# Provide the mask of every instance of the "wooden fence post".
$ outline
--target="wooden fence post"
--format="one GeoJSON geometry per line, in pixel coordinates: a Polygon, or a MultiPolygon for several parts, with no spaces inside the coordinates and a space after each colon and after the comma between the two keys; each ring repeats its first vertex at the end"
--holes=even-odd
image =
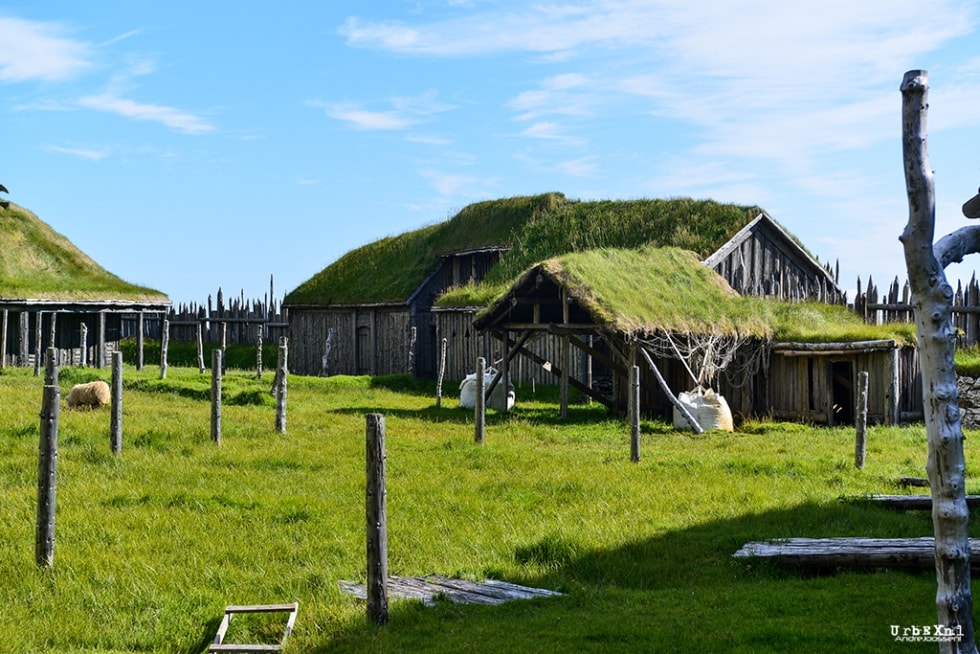
{"type": "MultiPolygon", "coordinates": [[[[226,365],[227,337],[227,322],[222,321],[221,324],[221,344],[220,342],[223,357],[222,358],[222,366],[226,365]]],[[[223,367],[221,370],[222,374],[226,371],[223,367]]]]}
{"type": "Polygon", "coordinates": [[[631,369],[630,404],[629,410],[631,429],[631,461],[636,462],[640,462],[640,389],[640,367],[634,364],[631,369]]]}
{"type": "Polygon", "coordinates": [[[166,379],[167,371],[167,353],[169,342],[169,320],[164,318],[162,327],[161,338],[160,379],[166,379]]]}
{"type": "Polygon", "coordinates": [[[4,308],[2,315],[2,327],[0,327],[0,371],[6,367],[7,349],[7,336],[9,317],[9,310],[4,308]]]}
{"type": "Polygon", "coordinates": [[[387,580],[388,572],[387,549],[386,485],[385,422],[384,415],[374,413],[366,415],[366,528],[367,538],[367,618],[374,623],[382,626],[388,622],[388,607],[387,580]]]}
{"type": "Polygon", "coordinates": [[[439,363],[439,368],[437,377],[436,396],[436,406],[437,408],[441,407],[442,395],[442,387],[445,370],[447,349],[447,338],[443,337],[441,340],[441,347],[439,363]]]}
{"type": "Polygon", "coordinates": [[[145,320],[145,313],[141,310],[138,315],[137,348],[137,356],[136,367],[138,371],[142,371],[144,366],[144,342],[145,320]]]}
{"type": "Polygon", "coordinates": [[[119,351],[114,351],[112,357],[111,398],[110,435],[110,447],[113,454],[120,454],[122,450],[122,400],[123,378],[123,353],[119,351]]]}
{"type": "Polygon", "coordinates": [[[106,365],[106,325],[107,315],[105,311],[99,311],[98,336],[97,366],[101,371],[106,365]]]}
{"type": "Polygon", "coordinates": [[[222,353],[220,349],[216,349],[212,351],[212,375],[211,398],[211,412],[210,431],[212,441],[217,445],[221,444],[222,377],[221,371],[222,361],[222,353]]]}
{"type": "Polygon", "coordinates": [[[80,367],[88,367],[88,350],[87,343],[88,327],[86,323],[82,322],[80,326],[80,367]]]}
{"type": "Polygon", "coordinates": [[[258,325],[256,332],[256,363],[257,379],[260,383],[262,379],[262,369],[263,363],[262,359],[263,341],[263,325],[258,325]]]}
{"type": "Polygon", "coordinates": [[[55,531],[56,489],[57,469],[57,441],[60,410],[60,388],[58,384],[58,368],[54,352],[50,351],[47,360],[40,424],[37,517],[35,547],[36,561],[38,566],[48,568],[53,567],[55,531]]]}
{"type": "Polygon", "coordinates": [[[278,357],[276,379],[276,428],[279,433],[286,433],[287,386],[288,366],[288,341],[286,337],[280,337],[280,343],[278,353],[278,357]]]}
{"type": "Polygon", "coordinates": [[[42,355],[41,357],[42,349],[41,341],[42,335],[42,320],[43,312],[36,312],[35,337],[35,348],[34,371],[34,376],[39,376],[41,367],[42,355]]]}
{"type": "Polygon", "coordinates": [[[56,332],[57,318],[58,313],[52,312],[50,313],[49,334],[49,348],[55,348],[56,354],[57,352],[56,332]]]}
{"type": "Polygon", "coordinates": [[[206,370],[204,358],[203,339],[203,327],[199,321],[196,326],[197,354],[199,369],[199,373],[203,374],[206,370]]]}
{"type": "Polygon", "coordinates": [[[863,469],[865,464],[866,450],[866,433],[868,409],[868,395],[869,373],[866,371],[861,371],[858,376],[858,385],[859,391],[857,405],[856,436],[855,447],[855,467],[858,469],[863,469]]]}
{"type": "Polygon", "coordinates": [[[19,338],[19,349],[18,366],[25,367],[29,364],[29,326],[30,314],[25,310],[20,311],[19,338]]]}
{"type": "Polygon", "coordinates": [[[325,342],[324,353],[321,359],[321,376],[328,377],[329,375],[330,355],[331,355],[334,332],[334,328],[329,328],[325,342]]]}
{"type": "Polygon", "coordinates": [[[477,361],[475,382],[476,384],[476,390],[474,414],[475,426],[475,443],[480,445],[484,444],[485,434],[485,408],[486,404],[485,391],[486,359],[478,356],[477,361]]]}

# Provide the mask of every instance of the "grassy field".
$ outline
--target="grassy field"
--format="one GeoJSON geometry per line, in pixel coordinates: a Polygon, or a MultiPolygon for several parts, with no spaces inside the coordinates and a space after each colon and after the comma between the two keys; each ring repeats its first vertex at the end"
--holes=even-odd
{"type": "MultiPolygon", "coordinates": [[[[166,380],[125,368],[123,454],[109,452],[109,411],[62,411],[59,436],[57,531],[53,569],[40,569],[33,564],[41,380],[22,368],[0,373],[0,652],[202,652],[210,642],[226,605],[300,601],[299,615],[286,652],[935,652],[935,644],[895,643],[889,628],[934,624],[934,572],[877,571],[809,573],[768,564],[736,562],[731,555],[747,540],[799,536],[930,536],[928,514],[893,512],[860,500],[869,494],[902,492],[894,481],[901,476],[924,476],[925,434],[923,426],[870,429],[866,469],[853,469],[853,430],[761,422],[744,424],[736,434],[685,435],[657,422],[644,422],[640,463],[630,463],[627,427],[597,406],[574,405],[567,421],[560,421],[552,388],[518,388],[518,406],[510,415],[489,414],[486,444],[474,445],[472,415],[449,398],[436,410],[431,389],[402,378],[290,378],[287,434],[275,432],[270,373],[259,384],[250,373],[230,371],[224,382],[223,443],[209,441],[209,373],[171,367],[166,380]],[[492,578],[562,591],[565,596],[489,607],[393,602],[387,627],[368,625],[363,603],[339,591],[339,580],[365,581],[364,430],[368,411],[386,415],[390,574],[440,574],[478,580],[492,578]]],[[[273,624],[244,621],[237,637],[272,639],[273,624]]],[[[72,383],[109,372],[63,369],[63,397],[72,383]]],[[[980,480],[970,475],[967,492],[980,493],[980,480]]],[[[976,437],[965,442],[972,461],[976,437]]]]}

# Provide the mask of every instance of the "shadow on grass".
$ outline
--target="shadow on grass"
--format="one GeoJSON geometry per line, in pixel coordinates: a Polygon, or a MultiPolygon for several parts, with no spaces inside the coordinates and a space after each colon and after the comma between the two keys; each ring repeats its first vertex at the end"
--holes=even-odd
{"type": "MultiPolygon", "coordinates": [[[[420,651],[598,651],[784,651],[792,643],[799,652],[884,651],[895,644],[888,631],[891,624],[932,624],[934,620],[934,571],[866,570],[862,571],[808,570],[755,560],[734,559],[732,554],[748,541],[806,536],[813,537],[846,536],[910,537],[932,534],[928,512],[895,512],[864,501],[841,501],[824,504],[810,503],[786,509],[719,520],[606,549],[584,549],[574,533],[548,532],[528,537],[514,552],[515,565],[524,573],[504,579],[515,583],[565,592],[565,596],[489,607],[443,603],[425,609],[415,602],[392,602],[390,623],[382,629],[359,619],[342,626],[337,637],[317,648],[316,652],[414,651],[426,642],[420,651]]],[[[484,570],[488,578],[503,578],[498,571],[484,570]]]]}

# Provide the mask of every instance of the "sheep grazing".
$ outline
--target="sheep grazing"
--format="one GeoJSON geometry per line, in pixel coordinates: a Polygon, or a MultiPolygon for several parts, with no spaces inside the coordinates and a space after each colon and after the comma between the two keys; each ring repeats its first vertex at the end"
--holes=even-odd
{"type": "Polygon", "coordinates": [[[78,385],[73,386],[66,399],[67,404],[70,409],[79,408],[89,408],[96,409],[105,405],[109,402],[111,397],[109,384],[104,381],[95,381],[78,385]]]}

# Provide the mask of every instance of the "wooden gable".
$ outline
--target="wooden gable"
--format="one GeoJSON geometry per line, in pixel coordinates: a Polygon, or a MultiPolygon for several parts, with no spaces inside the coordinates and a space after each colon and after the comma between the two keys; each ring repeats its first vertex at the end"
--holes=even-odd
{"type": "Polygon", "coordinates": [[[835,304],[843,301],[843,294],[830,273],[824,268],[766,213],[762,212],[703,262],[708,267],[716,271],[740,294],[790,300],[808,300],[835,304]]]}

